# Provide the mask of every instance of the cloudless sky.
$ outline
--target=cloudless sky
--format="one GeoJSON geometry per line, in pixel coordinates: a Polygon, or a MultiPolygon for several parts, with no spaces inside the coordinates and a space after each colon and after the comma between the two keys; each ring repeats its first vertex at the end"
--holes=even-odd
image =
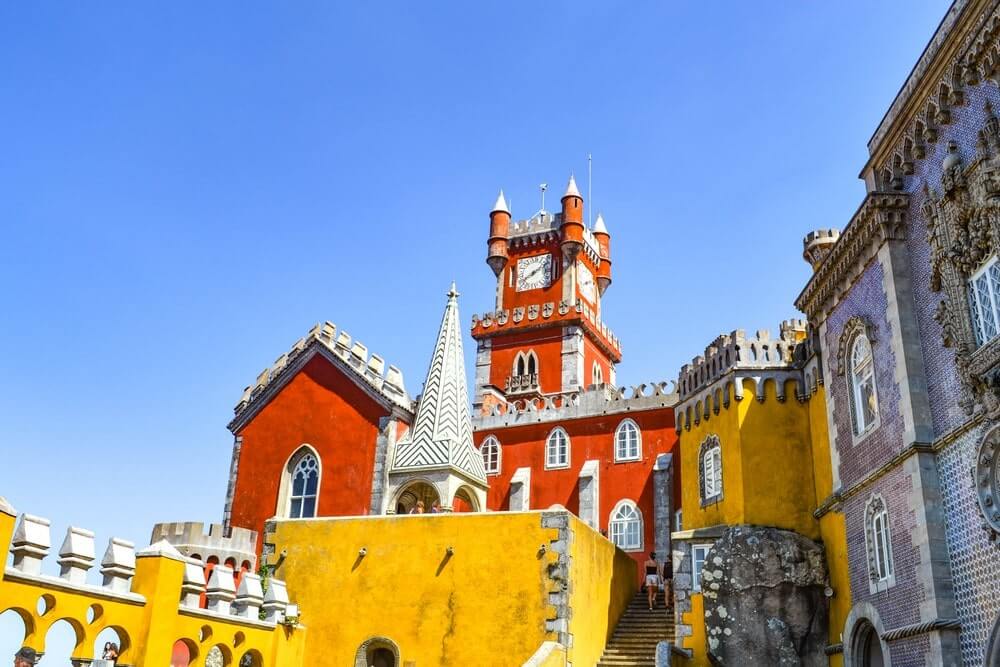
{"type": "Polygon", "coordinates": [[[0,493],[19,509],[52,518],[55,552],[69,523],[95,529],[101,550],[112,533],[146,545],[153,522],[221,519],[232,443],[225,426],[244,387],[316,322],[330,319],[403,371],[411,396],[419,393],[450,280],[458,281],[463,321],[492,307],[495,281],[484,261],[490,208],[501,186],[512,200],[514,218],[528,217],[539,207],[537,184],[550,183],[548,209],[554,209],[572,170],[585,189],[588,151],[594,161],[593,204],[604,213],[612,238],[614,283],[604,297],[604,318],[624,342],[619,384],[676,378],[678,369],[724,330],[770,328],[797,314],[792,303],[808,276],[800,239],[811,228],[844,226],[865,193],[856,176],[866,159],[866,143],[948,7],[943,0],[843,0],[836,2],[432,2],[6,3],[0,6],[0,463],[0,493]]]}

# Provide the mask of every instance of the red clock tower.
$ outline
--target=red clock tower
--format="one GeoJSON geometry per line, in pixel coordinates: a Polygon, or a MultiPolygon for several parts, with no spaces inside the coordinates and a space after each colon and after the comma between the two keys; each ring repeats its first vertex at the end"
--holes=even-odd
{"type": "Polygon", "coordinates": [[[620,343],[601,321],[601,299],[611,281],[610,236],[600,215],[591,231],[584,225],[584,201],[572,176],[561,200],[561,213],[551,213],[540,209],[531,219],[513,223],[502,190],[490,215],[490,231],[487,261],[497,278],[495,311],[475,320],[471,334],[478,343],[476,405],[481,412],[490,412],[496,404],[512,400],[543,398],[615,381],[615,366],[621,359],[620,343]]]}

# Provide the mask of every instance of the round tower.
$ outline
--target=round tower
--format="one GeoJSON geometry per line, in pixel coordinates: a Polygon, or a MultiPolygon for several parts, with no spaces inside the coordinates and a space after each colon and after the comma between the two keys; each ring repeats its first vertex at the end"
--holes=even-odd
{"type": "Polygon", "coordinates": [[[488,255],[486,261],[497,277],[508,263],[509,229],[511,214],[502,189],[490,214],[490,236],[488,240],[488,255]]]}
{"type": "Polygon", "coordinates": [[[571,175],[565,194],[561,198],[562,209],[561,238],[561,245],[564,255],[570,259],[575,258],[582,248],[584,228],[583,219],[583,199],[576,185],[575,178],[571,175]]]}
{"type": "Polygon", "coordinates": [[[610,245],[610,235],[604,221],[603,216],[599,213],[594,224],[593,234],[598,244],[599,249],[600,265],[598,269],[596,278],[600,294],[603,296],[607,288],[612,283],[611,272],[610,245]]]}
{"type": "Polygon", "coordinates": [[[819,229],[811,232],[804,237],[803,242],[803,258],[816,270],[828,254],[840,236],[840,231],[835,229],[819,229]]]}

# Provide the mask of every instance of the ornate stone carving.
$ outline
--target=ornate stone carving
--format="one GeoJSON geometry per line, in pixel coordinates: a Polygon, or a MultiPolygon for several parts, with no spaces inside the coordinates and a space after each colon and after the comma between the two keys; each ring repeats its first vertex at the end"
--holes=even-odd
{"type": "Polygon", "coordinates": [[[969,415],[979,409],[994,418],[1000,417],[1000,386],[996,369],[1000,362],[1000,344],[996,339],[978,347],[969,306],[969,279],[990,257],[1000,251],[1000,122],[988,102],[985,109],[987,120],[978,137],[978,155],[969,165],[964,165],[955,142],[949,142],[949,151],[942,164],[941,194],[937,195],[925,187],[922,210],[926,222],[931,264],[930,290],[943,293],[934,317],[941,326],[943,346],[955,349],[955,359],[962,389],[958,402],[969,415]]]}
{"type": "Polygon", "coordinates": [[[979,449],[975,469],[975,478],[976,490],[981,510],[985,518],[984,529],[989,532],[991,541],[997,541],[1000,536],[1000,427],[996,427],[987,433],[979,449]]]}
{"type": "Polygon", "coordinates": [[[848,319],[844,326],[843,330],[838,343],[837,362],[836,372],[841,376],[845,375],[846,369],[848,365],[847,360],[849,353],[849,348],[855,337],[859,332],[863,332],[867,338],[870,344],[874,345],[876,338],[876,329],[875,325],[865,318],[855,316],[848,319]]]}

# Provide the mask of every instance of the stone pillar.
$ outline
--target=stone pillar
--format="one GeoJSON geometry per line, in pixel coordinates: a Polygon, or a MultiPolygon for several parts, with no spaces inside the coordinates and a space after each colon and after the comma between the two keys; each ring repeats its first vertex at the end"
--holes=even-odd
{"type": "Polygon", "coordinates": [[[103,576],[103,587],[117,593],[129,593],[131,588],[130,581],[135,573],[135,549],[133,543],[117,538],[111,538],[103,558],[101,572],[103,576]]]}
{"type": "Polygon", "coordinates": [[[13,567],[22,573],[36,576],[41,574],[42,561],[48,555],[51,545],[50,520],[28,514],[24,514],[17,526],[12,539],[10,551],[13,555],[13,567]]]}
{"type": "Polygon", "coordinates": [[[265,620],[274,623],[278,623],[282,621],[289,602],[286,586],[284,581],[274,579],[270,579],[268,583],[268,588],[263,600],[262,607],[265,613],[265,620]]]}
{"type": "Polygon", "coordinates": [[[391,455],[396,433],[396,421],[388,416],[380,419],[379,428],[375,444],[375,456],[372,488],[369,513],[374,515],[387,513],[387,506],[386,492],[388,485],[388,477],[389,459],[391,455]]]}
{"type": "Polygon", "coordinates": [[[584,380],[584,345],[582,328],[577,325],[563,328],[561,367],[561,391],[569,391],[583,389],[587,384],[584,380]]]}
{"type": "Polygon", "coordinates": [[[227,532],[231,525],[231,520],[232,508],[235,492],[235,487],[238,474],[240,457],[242,446],[242,436],[237,436],[234,440],[229,479],[227,489],[225,505],[223,515],[223,525],[227,532]]]}
{"type": "Polygon", "coordinates": [[[596,530],[600,530],[599,478],[599,468],[600,462],[596,460],[587,460],[581,469],[578,482],[579,490],[579,518],[596,530]]]}
{"type": "Polygon", "coordinates": [[[517,469],[511,480],[510,493],[510,511],[528,511],[530,508],[530,484],[531,470],[528,466],[517,469]]]}
{"type": "Polygon", "coordinates": [[[206,589],[207,609],[216,613],[226,615],[230,614],[232,603],[236,596],[236,592],[232,568],[224,565],[216,565],[212,570],[206,589]]]}
{"type": "Polygon", "coordinates": [[[246,618],[257,620],[263,600],[263,593],[261,584],[261,580],[259,576],[248,572],[242,576],[235,600],[234,607],[235,615],[246,618]]]}
{"type": "Polygon", "coordinates": [[[660,559],[665,560],[671,556],[671,534],[673,518],[673,454],[667,453],[658,456],[653,469],[654,518],[654,547],[660,559]]]}
{"type": "Polygon", "coordinates": [[[181,605],[188,608],[199,608],[201,596],[205,591],[204,566],[201,562],[195,559],[190,559],[185,562],[184,576],[181,587],[181,605]]]}
{"type": "Polygon", "coordinates": [[[95,535],[92,531],[70,526],[59,552],[60,577],[72,584],[79,585],[85,585],[87,573],[92,567],[96,557],[95,550],[95,535]]]}

